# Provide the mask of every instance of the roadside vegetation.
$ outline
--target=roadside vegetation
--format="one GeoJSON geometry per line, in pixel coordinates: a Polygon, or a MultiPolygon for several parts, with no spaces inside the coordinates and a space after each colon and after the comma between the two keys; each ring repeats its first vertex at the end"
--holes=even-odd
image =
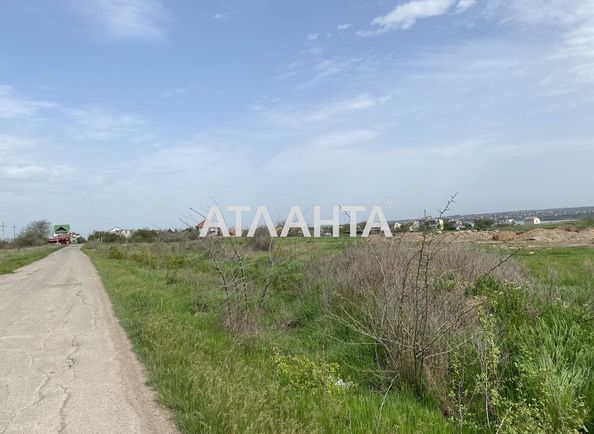
{"type": "Polygon", "coordinates": [[[445,243],[427,233],[421,242],[405,242],[401,239],[269,239],[259,234],[252,240],[209,239],[174,243],[86,244],[85,249],[97,267],[119,316],[163,403],[173,410],[183,432],[440,432],[572,433],[594,430],[594,330],[592,311],[594,252],[593,247],[544,249],[508,253],[464,243],[445,243]]]}
{"type": "Polygon", "coordinates": [[[30,223],[18,233],[14,240],[8,241],[0,241],[0,274],[5,274],[10,273],[19,268],[42,259],[60,248],[59,246],[48,246],[47,241],[51,231],[51,226],[49,222],[45,220],[38,220],[30,223]]]}
{"type": "Polygon", "coordinates": [[[44,246],[40,247],[16,248],[6,248],[0,249],[0,274],[5,274],[13,272],[17,269],[39,260],[58,250],[61,247],[49,246],[44,246]]]}

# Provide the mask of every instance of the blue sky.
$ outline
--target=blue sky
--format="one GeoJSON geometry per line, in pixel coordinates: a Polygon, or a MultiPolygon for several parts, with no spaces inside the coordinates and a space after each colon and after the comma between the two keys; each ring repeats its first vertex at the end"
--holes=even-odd
{"type": "Polygon", "coordinates": [[[177,227],[190,207],[210,207],[213,198],[222,205],[265,205],[282,215],[291,206],[350,204],[383,205],[389,218],[406,218],[439,208],[450,194],[460,192],[455,211],[459,213],[593,204],[594,128],[594,3],[590,0],[381,0],[271,1],[48,0],[42,1],[2,0],[0,10],[0,221],[21,226],[36,218],[69,223],[82,232],[113,227],[177,227]]]}

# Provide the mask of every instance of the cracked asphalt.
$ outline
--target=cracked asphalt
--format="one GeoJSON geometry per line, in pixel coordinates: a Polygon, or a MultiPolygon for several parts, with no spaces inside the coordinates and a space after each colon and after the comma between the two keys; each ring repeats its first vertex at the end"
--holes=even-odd
{"type": "Polygon", "coordinates": [[[93,265],[76,245],[62,249],[40,261],[22,268],[13,274],[0,276],[0,433],[162,433],[177,432],[168,413],[155,402],[154,394],[146,384],[143,368],[132,351],[128,339],[113,314],[109,300],[93,265]]]}

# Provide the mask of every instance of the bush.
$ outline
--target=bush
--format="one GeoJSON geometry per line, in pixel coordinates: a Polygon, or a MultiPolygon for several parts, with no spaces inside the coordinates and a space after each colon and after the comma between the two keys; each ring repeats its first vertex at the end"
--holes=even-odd
{"type": "Polygon", "coordinates": [[[481,218],[483,219],[477,219],[474,221],[475,227],[475,229],[480,231],[482,230],[486,230],[494,226],[495,225],[495,221],[491,219],[485,218],[481,218]]]}
{"type": "Polygon", "coordinates": [[[153,268],[157,268],[158,264],[158,256],[152,251],[147,248],[141,248],[139,249],[135,249],[131,251],[129,255],[132,260],[140,264],[153,268]]]}
{"type": "Polygon", "coordinates": [[[30,223],[20,232],[13,242],[14,245],[18,247],[29,247],[46,245],[51,233],[51,224],[46,220],[38,220],[30,223]]]}
{"type": "Polygon", "coordinates": [[[253,237],[248,238],[246,244],[249,249],[261,251],[266,251],[270,250],[273,242],[273,240],[267,228],[267,227],[262,226],[257,228],[255,232],[253,237]]]}
{"type": "Polygon", "coordinates": [[[274,362],[282,380],[290,389],[302,392],[309,391],[322,391],[327,392],[332,395],[336,395],[348,389],[352,388],[353,383],[349,381],[345,381],[340,378],[339,371],[339,365],[335,363],[328,363],[321,360],[313,360],[303,355],[294,355],[284,356],[275,351],[274,358],[274,362]]]}
{"type": "MultiPolygon", "coordinates": [[[[397,374],[401,380],[412,385],[418,390],[434,391],[442,397],[447,389],[447,371],[449,364],[449,353],[458,345],[469,338],[477,326],[477,312],[482,300],[470,295],[477,279],[491,270],[499,262],[498,258],[475,249],[453,245],[442,246],[428,245],[418,248],[389,241],[371,242],[364,247],[349,247],[341,255],[322,265],[322,273],[327,283],[327,298],[335,316],[374,342],[381,348],[386,368],[397,374]]],[[[520,278],[520,273],[509,263],[506,270],[500,269],[495,273],[520,278]]]]}
{"type": "Polygon", "coordinates": [[[136,243],[151,243],[156,241],[158,234],[156,231],[148,229],[139,229],[134,231],[132,235],[129,240],[129,242],[136,243]]]}
{"type": "Polygon", "coordinates": [[[105,256],[109,259],[111,259],[120,260],[124,258],[124,254],[122,250],[118,247],[114,245],[109,245],[105,251],[105,256]]]}
{"type": "Polygon", "coordinates": [[[123,243],[127,241],[125,237],[115,233],[104,231],[94,231],[88,238],[89,241],[98,241],[104,243],[123,243]]]}

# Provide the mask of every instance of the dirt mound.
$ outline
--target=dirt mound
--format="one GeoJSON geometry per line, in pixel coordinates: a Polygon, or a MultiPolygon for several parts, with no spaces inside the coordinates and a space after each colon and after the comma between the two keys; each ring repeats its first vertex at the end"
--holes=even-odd
{"type": "Polygon", "coordinates": [[[594,241],[594,229],[590,228],[579,232],[574,232],[561,229],[547,229],[537,228],[521,234],[518,238],[518,240],[526,241],[549,242],[554,243],[571,242],[569,243],[578,242],[590,242],[594,241]]]}
{"type": "Polygon", "coordinates": [[[510,231],[502,231],[495,233],[492,237],[492,239],[496,241],[511,241],[516,239],[518,235],[514,232],[510,231]]]}
{"type": "Polygon", "coordinates": [[[567,236],[565,231],[560,231],[557,229],[546,229],[538,228],[525,232],[518,236],[518,240],[525,241],[552,242],[561,242],[565,240],[567,236]]]}
{"type": "MultiPolygon", "coordinates": [[[[442,236],[448,241],[457,241],[468,242],[472,241],[485,242],[495,241],[504,242],[537,242],[548,243],[571,244],[594,244],[594,228],[589,228],[578,232],[564,228],[548,229],[540,228],[536,228],[525,232],[501,231],[482,231],[476,232],[472,231],[446,232],[443,234],[437,234],[438,238],[442,236]]],[[[422,241],[423,235],[417,232],[403,234],[407,241],[422,241]]]]}
{"type": "Polygon", "coordinates": [[[594,243],[594,228],[589,228],[578,232],[573,232],[569,233],[569,236],[572,241],[579,242],[587,242],[594,243]]]}

